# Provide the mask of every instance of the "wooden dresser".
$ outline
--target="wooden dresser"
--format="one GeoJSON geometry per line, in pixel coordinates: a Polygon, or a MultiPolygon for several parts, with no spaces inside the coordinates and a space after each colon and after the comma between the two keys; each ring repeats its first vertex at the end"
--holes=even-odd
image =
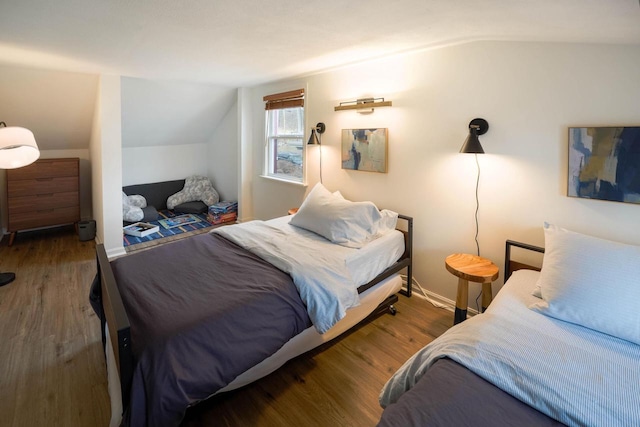
{"type": "Polygon", "coordinates": [[[77,224],[80,219],[79,186],[79,158],[60,158],[58,159],[41,159],[26,167],[7,170],[8,229],[11,234],[9,244],[13,243],[16,233],[22,230],[73,223],[77,224]]]}

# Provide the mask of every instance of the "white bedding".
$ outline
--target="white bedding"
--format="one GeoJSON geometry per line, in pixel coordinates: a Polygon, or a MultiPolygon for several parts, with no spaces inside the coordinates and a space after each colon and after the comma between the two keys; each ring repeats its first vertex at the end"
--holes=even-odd
{"type": "Polygon", "coordinates": [[[369,282],[388,267],[398,260],[404,251],[404,235],[397,230],[387,233],[376,239],[359,249],[351,248],[331,243],[323,237],[310,231],[288,224],[293,216],[284,216],[267,221],[266,223],[281,230],[286,234],[295,235],[309,239],[317,243],[317,250],[335,253],[345,260],[348,271],[356,285],[360,286],[369,282]]]}
{"type": "Polygon", "coordinates": [[[217,228],[212,231],[225,237],[291,275],[311,320],[319,333],[323,334],[345,316],[346,310],[359,304],[358,286],[366,283],[385,269],[399,258],[404,250],[404,242],[402,234],[395,230],[371,242],[361,249],[349,248],[334,244],[312,232],[288,224],[287,217],[269,221],[252,221],[228,227],[217,228]],[[368,260],[366,254],[379,254],[375,264],[368,260]],[[392,245],[390,251],[387,242],[397,241],[398,237],[403,245],[392,245]]]}
{"type": "Polygon", "coordinates": [[[531,295],[539,273],[523,270],[515,273],[501,290],[486,312],[453,327],[406,362],[384,387],[380,396],[380,403],[384,406],[394,402],[417,382],[426,370],[439,358],[449,357],[530,406],[567,425],[592,425],[623,426],[640,425],[640,345],[629,342],[576,325],[542,315],[527,307],[539,300],[531,295]]]}

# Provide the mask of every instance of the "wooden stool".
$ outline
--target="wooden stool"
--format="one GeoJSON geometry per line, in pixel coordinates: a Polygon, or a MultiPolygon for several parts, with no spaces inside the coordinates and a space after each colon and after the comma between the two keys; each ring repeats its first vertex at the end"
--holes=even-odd
{"type": "Polygon", "coordinates": [[[454,321],[454,325],[459,323],[465,320],[467,316],[468,298],[468,282],[482,283],[482,312],[484,312],[492,300],[492,290],[491,283],[499,277],[499,268],[488,259],[469,254],[452,254],[446,258],[445,264],[448,271],[459,278],[458,283],[454,321]]]}

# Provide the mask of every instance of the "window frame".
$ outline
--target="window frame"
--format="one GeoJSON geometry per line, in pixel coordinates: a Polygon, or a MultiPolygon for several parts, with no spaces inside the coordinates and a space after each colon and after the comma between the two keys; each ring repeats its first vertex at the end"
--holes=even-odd
{"type": "Polygon", "coordinates": [[[290,91],[266,96],[262,99],[265,101],[265,125],[264,154],[263,177],[280,181],[301,185],[306,185],[306,155],[305,132],[306,127],[304,103],[304,89],[290,91]],[[278,140],[284,141],[291,140],[301,140],[300,154],[301,158],[300,166],[301,172],[299,177],[292,174],[280,173],[277,172],[277,152],[278,140]],[[288,109],[296,109],[301,108],[299,115],[299,124],[301,133],[289,134],[279,134],[277,122],[279,113],[288,109]]]}

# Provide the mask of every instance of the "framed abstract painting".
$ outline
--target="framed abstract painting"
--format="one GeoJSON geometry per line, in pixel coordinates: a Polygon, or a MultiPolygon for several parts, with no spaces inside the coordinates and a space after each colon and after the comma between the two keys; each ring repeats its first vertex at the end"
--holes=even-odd
{"type": "Polygon", "coordinates": [[[342,168],[352,170],[387,173],[387,160],[388,128],[376,128],[374,129],[343,129],[341,140],[341,152],[342,168]]]}
{"type": "Polygon", "coordinates": [[[574,197],[605,200],[640,204],[640,127],[569,127],[569,136],[568,196],[574,197]]]}

